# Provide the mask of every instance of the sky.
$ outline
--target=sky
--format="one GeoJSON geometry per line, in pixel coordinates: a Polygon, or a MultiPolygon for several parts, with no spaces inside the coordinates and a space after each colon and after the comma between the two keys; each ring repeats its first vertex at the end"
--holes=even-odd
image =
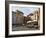
{"type": "Polygon", "coordinates": [[[34,12],[34,11],[38,10],[38,8],[32,7],[18,7],[12,6],[12,11],[16,12],[16,10],[18,10],[24,13],[24,16],[30,15],[29,14],[34,12]]]}

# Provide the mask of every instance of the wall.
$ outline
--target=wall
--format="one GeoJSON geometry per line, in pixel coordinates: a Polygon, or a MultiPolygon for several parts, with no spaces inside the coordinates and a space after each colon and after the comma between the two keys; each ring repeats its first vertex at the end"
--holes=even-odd
{"type": "MultiPolygon", "coordinates": [[[[4,9],[5,9],[5,0],[0,0],[0,38],[5,38],[5,10],[4,9]]],[[[14,37],[14,38],[46,38],[46,32],[44,36],[28,36],[28,37],[14,37]]],[[[25,1],[34,1],[34,2],[37,1],[37,2],[43,2],[46,1],[46,0],[25,0],[25,1]]],[[[45,19],[46,19],[46,16],[45,19]]],[[[45,20],[46,23],[46,20],[45,20]]],[[[24,1],[24,0],[23,0],[24,1]]],[[[46,13],[45,14],[46,14],[46,13]]],[[[46,27],[46,26],[45,27],[46,27]]],[[[46,28],[45,29],[46,29],[46,28]]],[[[45,31],[46,31],[46,30],[45,31]]]]}

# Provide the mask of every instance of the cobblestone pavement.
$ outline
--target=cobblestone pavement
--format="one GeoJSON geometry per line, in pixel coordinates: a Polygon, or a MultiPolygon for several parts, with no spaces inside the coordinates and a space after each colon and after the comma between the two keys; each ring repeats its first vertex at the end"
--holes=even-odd
{"type": "Polygon", "coordinates": [[[12,27],[12,31],[18,31],[29,30],[39,30],[39,28],[31,27],[30,26],[28,27],[27,25],[21,26],[23,25],[20,25],[16,26],[18,25],[13,25],[12,27]]]}

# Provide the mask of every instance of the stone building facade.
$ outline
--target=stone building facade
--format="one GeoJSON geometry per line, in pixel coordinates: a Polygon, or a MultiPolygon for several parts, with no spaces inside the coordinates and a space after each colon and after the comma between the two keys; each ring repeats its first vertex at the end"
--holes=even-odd
{"type": "Polygon", "coordinates": [[[40,24],[40,9],[35,11],[33,12],[35,13],[30,13],[28,16],[33,20],[30,22],[28,22],[34,24],[32,25],[37,25],[39,28],[40,24]]]}
{"type": "Polygon", "coordinates": [[[23,12],[22,12],[18,10],[15,11],[17,12],[12,12],[12,24],[23,24],[23,20],[25,18],[23,16],[23,12]]]}

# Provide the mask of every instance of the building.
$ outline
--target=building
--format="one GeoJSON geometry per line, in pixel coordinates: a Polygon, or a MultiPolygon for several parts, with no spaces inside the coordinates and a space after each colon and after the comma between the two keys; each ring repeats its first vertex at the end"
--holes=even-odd
{"type": "Polygon", "coordinates": [[[40,18],[40,9],[35,11],[34,12],[29,14],[28,16],[31,17],[32,20],[39,20],[40,18]]]}
{"type": "Polygon", "coordinates": [[[15,11],[17,12],[13,12],[12,10],[12,24],[23,24],[23,18],[24,20],[23,14],[24,13],[18,10],[15,11]]]}
{"type": "Polygon", "coordinates": [[[27,21],[31,21],[32,19],[31,20],[29,16],[25,17],[27,16],[24,16],[24,24],[27,24],[27,21]]]}
{"type": "Polygon", "coordinates": [[[28,24],[32,24],[28,26],[31,27],[32,26],[36,27],[40,27],[40,9],[35,11],[33,12],[35,13],[31,13],[28,15],[32,20],[27,22],[28,24]]]}
{"type": "Polygon", "coordinates": [[[31,21],[36,20],[37,20],[37,11],[33,12],[35,13],[30,13],[28,16],[33,20],[31,21]]]}

